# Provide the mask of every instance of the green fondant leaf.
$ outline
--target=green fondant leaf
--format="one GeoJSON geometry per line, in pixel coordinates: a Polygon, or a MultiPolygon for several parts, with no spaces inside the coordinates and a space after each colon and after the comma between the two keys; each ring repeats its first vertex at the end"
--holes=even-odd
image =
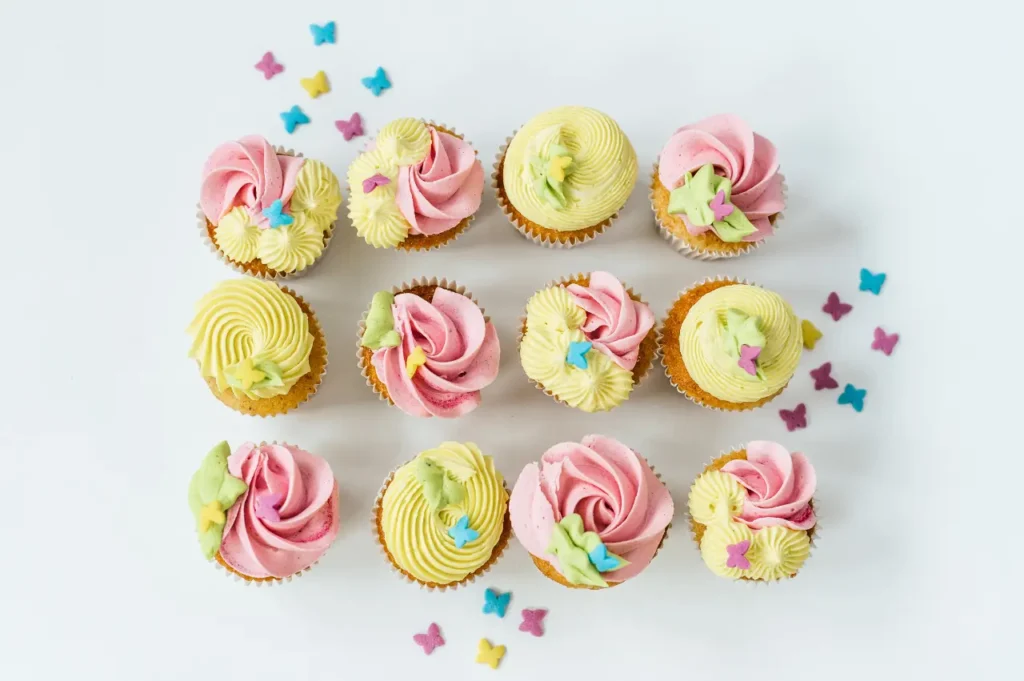
{"type": "Polygon", "coordinates": [[[713,222],[711,226],[716,235],[723,241],[728,242],[738,242],[757,231],[755,227],[740,209],[735,207],[731,214],[725,217],[724,221],[719,221],[713,222]]]}
{"type": "Polygon", "coordinates": [[[225,511],[231,508],[240,496],[245,493],[247,486],[243,480],[227,474],[224,478],[218,494],[217,500],[225,511]]]}
{"type": "Polygon", "coordinates": [[[722,331],[722,339],[725,350],[729,356],[739,358],[740,346],[745,345],[752,347],[764,347],[766,340],[762,330],[760,317],[748,315],[742,311],[731,307],[726,312],[726,319],[722,331]]]}
{"type": "Polygon", "coordinates": [[[602,587],[606,587],[607,583],[591,562],[586,551],[580,548],[572,539],[563,521],[553,526],[551,541],[547,549],[547,553],[554,554],[559,562],[562,573],[570,583],[602,587]]]}
{"type": "MultiPolygon", "coordinates": [[[[216,500],[225,513],[247,489],[246,483],[228,473],[227,461],[230,451],[227,441],[223,441],[211,449],[190,481],[188,496],[189,506],[198,528],[203,507],[216,500]]],[[[220,547],[224,524],[211,524],[206,532],[199,533],[200,545],[204,555],[211,558],[220,547]]]]}
{"type": "Polygon", "coordinates": [[[362,346],[375,350],[385,347],[395,347],[400,344],[401,338],[394,326],[394,320],[391,307],[394,303],[394,295],[386,291],[380,291],[374,294],[366,320],[366,327],[361,342],[362,346]]]}
{"type": "Polygon", "coordinates": [[[279,366],[273,362],[268,360],[264,360],[254,364],[254,368],[266,374],[266,378],[253,385],[253,387],[264,387],[266,386],[279,387],[284,385],[282,376],[282,372],[279,366]]]}
{"type": "Polygon", "coordinates": [[[416,460],[414,472],[417,480],[420,484],[423,496],[432,510],[436,511],[450,505],[459,504],[465,497],[465,487],[458,481],[453,478],[440,466],[428,458],[421,457],[416,460]]]}
{"type": "Polygon", "coordinates": [[[201,550],[204,556],[208,559],[212,559],[219,549],[223,538],[223,525],[211,525],[207,531],[199,534],[199,541],[201,550]]]}
{"type": "MultiPolygon", "coordinates": [[[[551,160],[557,157],[571,157],[569,149],[559,143],[553,143],[548,145],[547,151],[528,160],[527,169],[533,181],[533,189],[538,196],[556,208],[564,209],[568,202],[564,188],[564,180],[559,180],[552,176],[550,172],[551,160]]],[[[562,170],[567,176],[574,167],[572,161],[562,170]]]]}

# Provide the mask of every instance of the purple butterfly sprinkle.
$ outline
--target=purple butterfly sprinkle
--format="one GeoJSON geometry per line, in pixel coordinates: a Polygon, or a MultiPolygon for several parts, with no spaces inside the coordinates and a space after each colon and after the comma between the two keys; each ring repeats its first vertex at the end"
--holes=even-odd
{"type": "Polygon", "coordinates": [[[536,637],[542,636],[544,632],[542,626],[542,622],[547,613],[547,609],[524,609],[522,612],[523,621],[519,626],[519,630],[529,633],[536,637]]]}
{"type": "Polygon", "coordinates": [[[363,180],[362,187],[365,194],[372,192],[376,187],[384,185],[390,184],[391,180],[387,177],[379,173],[363,180]]]}
{"type": "Polygon", "coordinates": [[[822,310],[833,318],[834,321],[838,321],[853,309],[852,304],[842,303],[836,292],[832,292],[828,295],[827,301],[822,310]]]}
{"type": "Polygon", "coordinates": [[[871,346],[872,350],[881,350],[886,356],[890,356],[899,340],[899,334],[895,333],[887,335],[881,327],[877,327],[874,331],[874,340],[871,346]]]}
{"type": "Polygon", "coordinates": [[[806,410],[806,404],[800,403],[792,410],[781,409],[779,413],[786,425],[787,431],[792,432],[798,429],[802,429],[807,427],[806,410]]]}
{"type": "Polygon", "coordinates": [[[285,495],[278,493],[269,493],[257,496],[255,507],[255,515],[260,519],[269,522],[280,522],[281,519],[278,511],[285,495]]]}
{"type": "Polygon", "coordinates": [[[733,213],[734,209],[733,205],[725,203],[725,195],[724,190],[720,190],[709,203],[709,207],[713,210],[715,222],[721,221],[726,217],[733,213]]]}
{"type": "Polygon", "coordinates": [[[736,544],[728,545],[727,548],[728,556],[726,566],[730,568],[736,568],[742,570],[748,570],[751,564],[745,555],[750,546],[750,540],[744,540],[736,544]]]}
{"type": "Polygon", "coordinates": [[[364,133],[360,114],[356,112],[352,114],[348,121],[343,119],[335,121],[335,127],[342,133],[345,140],[348,141],[355,137],[362,136],[364,133]]]}
{"type": "Polygon", "coordinates": [[[413,639],[417,644],[421,646],[425,654],[430,655],[437,647],[445,645],[445,640],[441,635],[437,623],[431,623],[426,634],[414,634],[413,639]]]}
{"type": "Polygon", "coordinates": [[[755,361],[761,353],[762,348],[754,346],[742,345],[740,348],[740,356],[738,362],[739,367],[743,369],[748,374],[754,376],[758,373],[755,361]]]}
{"type": "Polygon", "coordinates": [[[838,383],[830,374],[832,367],[831,362],[826,362],[816,369],[811,370],[810,373],[815,382],[814,389],[818,391],[825,389],[835,389],[839,387],[838,383]]]}

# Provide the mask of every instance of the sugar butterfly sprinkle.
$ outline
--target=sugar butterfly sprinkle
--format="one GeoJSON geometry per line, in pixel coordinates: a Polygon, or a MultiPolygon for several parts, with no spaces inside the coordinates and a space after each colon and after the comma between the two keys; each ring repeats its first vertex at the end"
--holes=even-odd
{"type": "Polygon", "coordinates": [[[306,91],[312,99],[316,99],[321,95],[330,92],[330,85],[327,79],[325,72],[321,70],[316,73],[312,78],[300,78],[300,84],[306,91]]]}
{"type": "Polygon", "coordinates": [[[284,71],[284,66],[277,62],[272,52],[268,51],[263,56],[259,62],[254,67],[263,73],[266,80],[270,79],[284,71]]]}
{"type": "Polygon", "coordinates": [[[442,636],[439,628],[436,623],[431,623],[426,633],[418,633],[413,636],[414,642],[420,646],[426,655],[430,655],[437,647],[444,646],[446,642],[442,636]]]}
{"type": "Polygon", "coordinates": [[[280,493],[269,493],[258,496],[256,500],[255,510],[255,514],[258,518],[267,522],[280,522],[279,508],[285,496],[280,493]]]}
{"type": "Polygon", "coordinates": [[[867,393],[866,389],[858,389],[852,384],[846,384],[845,388],[838,398],[837,403],[841,405],[849,405],[857,412],[862,412],[864,407],[864,403],[867,393]]]}
{"type": "Polygon", "coordinates": [[[543,621],[547,613],[547,609],[525,609],[521,611],[522,621],[518,627],[519,631],[530,633],[533,637],[540,637],[544,635],[543,621]]]}
{"type": "Polygon", "coordinates": [[[388,78],[383,67],[378,66],[374,75],[370,77],[365,77],[361,79],[362,84],[373,93],[373,95],[379,97],[383,90],[390,89],[392,84],[388,78]]]}
{"type": "Polygon", "coordinates": [[[478,643],[478,652],[476,658],[477,663],[489,665],[492,669],[496,669],[505,654],[507,648],[503,645],[494,646],[486,639],[481,639],[478,643]]]}
{"type": "Polygon", "coordinates": [[[807,409],[805,403],[800,403],[793,410],[779,409],[780,416],[785,423],[788,432],[792,432],[796,430],[806,428],[807,426],[807,409]]]}
{"type": "Polygon", "coordinates": [[[362,136],[364,134],[361,117],[359,113],[353,113],[349,120],[336,120],[334,124],[340,133],[341,132],[345,140],[348,141],[356,137],[362,136]]]}
{"type": "Polygon", "coordinates": [[[831,375],[832,366],[831,362],[826,362],[817,368],[810,371],[810,375],[815,380],[814,389],[818,391],[826,389],[835,389],[839,387],[838,383],[831,375]]]}
{"type": "Polygon", "coordinates": [[[836,292],[831,292],[828,296],[826,304],[821,308],[825,313],[830,315],[834,321],[838,321],[853,309],[852,304],[843,303],[836,292]]]}
{"type": "Polygon", "coordinates": [[[309,28],[313,38],[314,45],[319,46],[326,43],[333,44],[336,42],[336,25],[335,21],[330,21],[323,25],[311,24],[309,28]]]}
{"type": "Polygon", "coordinates": [[[887,356],[891,355],[900,338],[898,333],[886,334],[883,328],[877,326],[874,331],[874,339],[871,346],[873,350],[881,351],[887,356]]]}
{"type": "Polygon", "coordinates": [[[284,124],[287,134],[293,134],[298,126],[310,123],[310,119],[302,110],[298,105],[294,105],[289,111],[280,113],[280,116],[284,124]]]}
{"type": "Polygon", "coordinates": [[[860,281],[859,290],[869,292],[875,295],[880,295],[881,288],[885,281],[887,275],[884,273],[874,273],[863,267],[860,271],[860,281]]]}
{"type": "Polygon", "coordinates": [[[492,613],[501,618],[505,617],[512,594],[511,592],[501,593],[494,589],[488,588],[485,592],[485,602],[482,610],[483,614],[488,614],[492,613]]]}

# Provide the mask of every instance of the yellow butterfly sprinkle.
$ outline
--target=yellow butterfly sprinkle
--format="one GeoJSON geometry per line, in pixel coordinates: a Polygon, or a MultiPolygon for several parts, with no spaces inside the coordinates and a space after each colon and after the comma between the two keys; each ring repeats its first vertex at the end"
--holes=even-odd
{"type": "Polygon", "coordinates": [[[223,509],[219,501],[214,500],[201,508],[198,520],[199,525],[198,528],[200,533],[204,533],[214,524],[225,524],[226,518],[223,509]]]}
{"type": "Polygon", "coordinates": [[[569,156],[556,156],[549,161],[548,174],[553,181],[562,182],[565,180],[565,171],[572,162],[572,158],[569,156]]]}
{"type": "Polygon", "coordinates": [[[809,350],[813,350],[818,340],[823,336],[822,332],[817,329],[814,324],[807,320],[802,320],[801,325],[803,340],[803,346],[809,350]]]}
{"type": "Polygon", "coordinates": [[[476,659],[477,663],[489,665],[493,670],[497,668],[506,651],[505,645],[492,646],[487,639],[481,639],[478,644],[478,653],[476,659]]]}
{"type": "Polygon", "coordinates": [[[321,70],[316,75],[311,78],[304,78],[300,79],[300,84],[307,92],[311,98],[315,98],[330,91],[330,87],[325,72],[321,70]]]}
{"type": "Polygon", "coordinates": [[[232,370],[233,377],[240,381],[243,390],[249,390],[253,384],[257,383],[263,380],[267,377],[265,373],[254,367],[251,357],[247,357],[232,370]]]}
{"type": "Polygon", "coordinates": [[[408,355],[406,363],[406,372],[409,378],[414,377],[419,367],[423,366],[426,362],[427,359],[424,350],[419,346],[415,346],[412,352],[408,355]]]}

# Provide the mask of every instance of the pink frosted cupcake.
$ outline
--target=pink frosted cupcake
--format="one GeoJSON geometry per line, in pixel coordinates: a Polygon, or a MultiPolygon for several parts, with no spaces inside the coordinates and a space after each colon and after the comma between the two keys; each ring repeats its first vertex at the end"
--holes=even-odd
{"type": "Polygon", "coordinates": [[[418,279],[408,284],[375,293],[370,307],[360,324],[357,357],[367,383],[379,396],[408,414],[421,417],[457,418],[474,410],[481,402],[481,390],[493,382],[498,373],[500,350],[495,328],[469,293],[455,282],[418,279]]]}
{"type": "Polygon", "coordinates": [[[717,115],[679,129],[661,151],[653,172],[650,197],[659,232],[678,251],[694,259],[708,260],[735,256],[750,252],[771,236],[785,206],[784,180],[779,170],[776,148],[770,141],[754,132],[742,119],[733,115],[717,115]]]}
{"type": "Polygon", "coordinates": [[[663,542],[674,513],[673,501],[666,487],[641,456],[620,442],[604,436],[590,435],[580,441],[557,444],[542,455],[540,463],[529,464],[521,473],[512,491],[509,506],[514,534],[530,554],[537,568],[547,577],[569,588],[599,589],[619,584],[636,576],[650,564],[663,542]]]}
{"type": "Polygon", "coordinates": [[[201,549],[208,560],[214,560],[228,572],[250,583],[270,584],[301,575],[316,563],[337,537],[339,526],[339,501],[336,481],[328,462],[293,445],[245,443],[231,454],[227,442],[221,442],[208,453],[199,470],[194,474],[189,487],[189,506],[195,516],[201,549]]]}

